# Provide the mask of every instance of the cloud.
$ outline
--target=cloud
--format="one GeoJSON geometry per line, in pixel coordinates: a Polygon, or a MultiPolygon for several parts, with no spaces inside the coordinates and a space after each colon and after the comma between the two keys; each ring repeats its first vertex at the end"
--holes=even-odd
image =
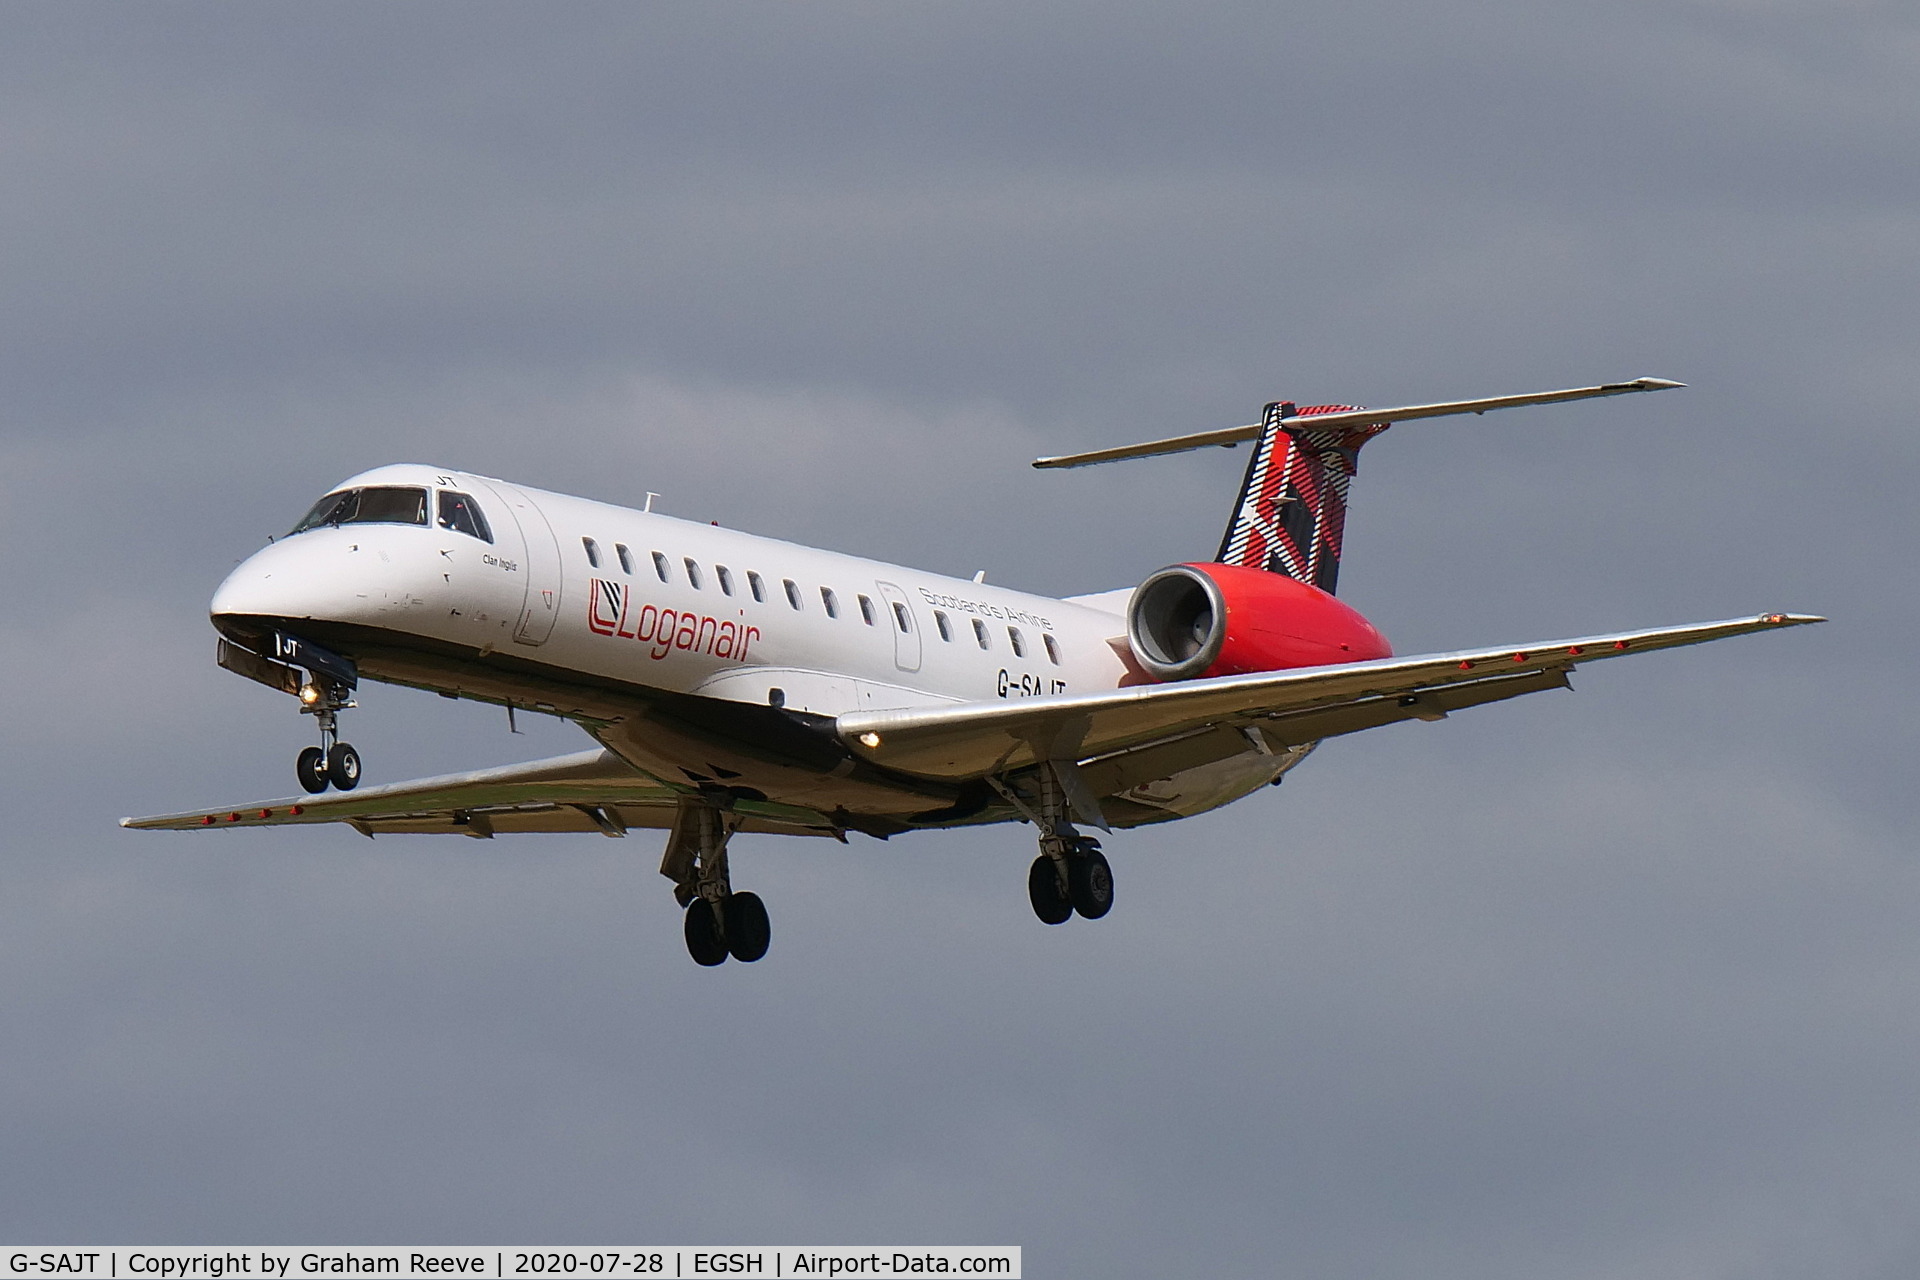
{"type": "MultiPolygon", "coordinates": [[[[16,1238],[1010,1241],[1045,1275],[1906,1275],[1916,1256],[1905,1063],[1912,1060],[1911,572],[1914,24],[1886,5],[1608,3],[1565,12],[1491,0],[1440,10],[1377,0],[1335,8],[1015,6],[352,6],[325,11],[29,7],[2,51],[0,526],[11,590],[0,624],[0,767],[5,769],[0,1224],[16,1238]],[[1026,828],[852,843],[741,840],[735,873],[772,904],[769,961],[707,973],[685,964],[653,837],[435,842],[320,831],[141,836],[112,827],[121,814],[283,791],[307,722],[213,666],[201,610],[225,570],[349,473],[398,458],[457,466],[764,533],[1055,593],[1121,586],[1216,545],[1243,452],[1040,475],[1032,455],[1249,421],[1268,398],[1403,403],[1649,374],[1688,380],[1689,391],[1398,428],[1365,454],[1341,589],[1406,651],[1789,608],[1832,613],[1829,626],[1605,665],[1560,694],[1331,743],[1282,787],[1211,816],[1113,839],[1120,905],[1105,922],[1043,929],[1022,901],[1026,828]]],[[[574,750],[577,730],[392,689],[368,689],[352,733],[379,778],[574,750]]]]}

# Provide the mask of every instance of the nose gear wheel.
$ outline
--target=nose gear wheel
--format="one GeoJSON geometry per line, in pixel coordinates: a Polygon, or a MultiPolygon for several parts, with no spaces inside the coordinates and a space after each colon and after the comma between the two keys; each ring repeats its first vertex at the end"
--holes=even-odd
{"type": "Polygon", "coordinates": [[[329,780],[326,762],[326,754],[319,746],[308,746],[301,751],[296,760],[296,774],[303,789],[310,793],[317,794],[326,790],[329,785],[329,780]]]}
{"type": "Polygon", "coordinates": [[[356,787],[361,775],[361,762],[357,751],[348,743],[337,741],[326,754],[326,777],[334,787],[342,791],[350,791],[356,787]]]}

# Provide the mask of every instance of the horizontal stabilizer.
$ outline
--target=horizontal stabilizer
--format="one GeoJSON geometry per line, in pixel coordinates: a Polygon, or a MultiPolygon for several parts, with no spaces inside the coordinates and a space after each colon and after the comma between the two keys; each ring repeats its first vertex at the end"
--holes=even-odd
{"type": "MultiPolygon", "coordinates": [[[[1425,418],[1484,413],[1491,410],[1556,403],[1639,392],[1680,388],[1686,384],[1658,378],[1641,378],[1632,381],[1563,390],[1378,409],[1366,409],[1281,419],[1279,425],[1284,429],[1293,425],[1320,430],[1393,423],[1425,418]]],[[[1032,465],[1041,469],[1068,468],[1113,461],[1175,453],[1211,446],[1227,446],[1259,438],[1268,424],[1260,423],[1209,431],[1138,444],[1036,459],[1032,465]]]]}

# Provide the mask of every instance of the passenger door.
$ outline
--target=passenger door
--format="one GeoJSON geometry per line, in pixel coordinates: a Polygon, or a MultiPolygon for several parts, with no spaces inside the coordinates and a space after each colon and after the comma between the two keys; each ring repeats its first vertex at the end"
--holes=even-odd
{"type": "Polygon", "coordinates": [[[550,637],[559,613],[562,590],[562,568],[558,544],[548,519],[527,493],[501,482],[489,481],[487,486],[514,521],[524,549],[524,590],[520,612],[514,630],[514,641],[529,645],[540,645],[550,637]]]}
{"type": "Polygon", "coordinates": [[[876,587],[886,604],[885,621],[893,631],[895,647],[895,661],[898,669],[908,672],[918,672],[922,661],[922,644],[918,620],[905,593],[899,586],[885,582],[876,582],[876,587]]]}

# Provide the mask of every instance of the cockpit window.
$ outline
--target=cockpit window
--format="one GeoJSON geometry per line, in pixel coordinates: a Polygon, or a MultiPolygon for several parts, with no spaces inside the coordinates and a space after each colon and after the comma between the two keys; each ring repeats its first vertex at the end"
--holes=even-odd
{"type": "Polygon", "coordinates": [[[426,491],[421,488],[399,487],[369,487],[330,494],[320,500],[291,532],[295,534],[323,526],[356,523],[397,523],[423,526],[427,524],[426,491]]]}
{"type": "Polygon", "coordinates": [[[290,532],[296,534],[319,526],[343,523],[351,519],[358,506],[359,491],[346,491],[328,495],[319,500],[290,532]]]}
{"type": "Polygon", "coordinates": [[[440,527],[472,536],[489,543],[493,541],[487,521],[472,497],[463,493],[441,490],[437,494],[438,510],[438,522],[440,527]]]}

